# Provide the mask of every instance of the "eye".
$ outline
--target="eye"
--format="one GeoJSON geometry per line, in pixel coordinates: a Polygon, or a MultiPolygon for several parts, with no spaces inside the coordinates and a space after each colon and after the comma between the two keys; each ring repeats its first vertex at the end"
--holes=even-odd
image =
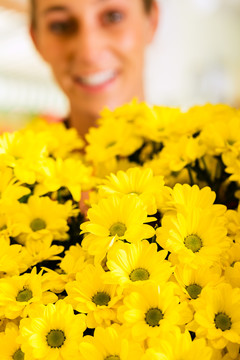
{"type": "Polygon", "coordinates": [[[49,30],[53,33],[59,35],[67,35],[71,34],[75,31],[77,27],[75,22],[73,21],[54,21],[48,25],[49,30]]]}
{"type": "Polygon", "coordinates": [[[122,12],[118,11],[108,11],[105,15],[104,13],[103,19],[105,24],[112,23],[112,24],[121,22],[123,20],[124,16],[124,14],[122,12]]]}

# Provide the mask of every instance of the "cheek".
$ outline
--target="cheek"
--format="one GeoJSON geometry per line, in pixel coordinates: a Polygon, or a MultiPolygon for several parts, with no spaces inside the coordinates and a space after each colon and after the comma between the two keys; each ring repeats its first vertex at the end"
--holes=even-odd
{"type": "Polygon", "coordinates": [[[50,36],[46,34],[43,33],[38,39],[38,49],[41,55],[44,59],[45,61],[51,65],[54,65],[58,67],[64,59],[66,55],[65,54],[65,46],[54,39],[50,36]]]}
{"type": "Polygon", "coordinates": [[[115,41],[116,47],[123,55],[126,58],[131,59],[138,62],[139,59],[139,61],[143,58],[146,45],[145,33],[144,29],[143,24],[137,23],[135,24],[131,24],[131,26],[128,26],[115,41]]]}

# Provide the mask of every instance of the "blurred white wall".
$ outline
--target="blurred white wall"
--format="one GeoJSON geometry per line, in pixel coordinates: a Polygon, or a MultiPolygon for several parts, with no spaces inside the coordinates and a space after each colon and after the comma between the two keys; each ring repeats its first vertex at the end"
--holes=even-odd
{"type": "MultiPolygon", "coordinates": [[[[160,23],[154,42],[149,48],[147,55],[146,80],[146,99],[151,103],[180,106],[185,108],[195,104],[210,102],[222,102],[240,106],[240,0],[159,0],[160,6],[160,23]]],[[[62,116],[67,113],[68,105],[67,100],[58,89],[47,67],[38,56],[30,40],[28,32],[28,16],[23,12],[10,10],[5,7],[8,1],[17,1],[23,5],[25,0],[0,0],[0,112],[34,112],[47,113],[58,116],[62,116]]]]}
{"type": "Polygon", "coordinates": [[[154,43],[149,50],[146,80],[147,91],[149,99],[154,102],[172,105],[189,106],[196,103],[215,102],[222,102],[240,106],[240,0],[161,0],[160,5],[161,13],[159,29],[154,43]]]}

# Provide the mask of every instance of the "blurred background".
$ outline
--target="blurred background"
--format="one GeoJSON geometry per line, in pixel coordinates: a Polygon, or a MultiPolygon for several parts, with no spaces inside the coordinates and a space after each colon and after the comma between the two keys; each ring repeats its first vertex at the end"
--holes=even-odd
{"type": "MultiPolygon", "coordinates": [[[[149,47],[147,55],[145,79],[147,101],[151,103],[174,106],[179,106],[185,109],[195,104],[214,103],[226,103],[240,108],[240,0],[159,0],[161,10],[160,17],[160,24],[153,44],[149,47]]],[[[10,130],[23,126],[33,114],[42,114],[57,118],[65,116],[68,111],[68,102],[55,83],[48,68],[35,51],[28,34],[28,0],[0,0],[0,130],[10,130]]]]}

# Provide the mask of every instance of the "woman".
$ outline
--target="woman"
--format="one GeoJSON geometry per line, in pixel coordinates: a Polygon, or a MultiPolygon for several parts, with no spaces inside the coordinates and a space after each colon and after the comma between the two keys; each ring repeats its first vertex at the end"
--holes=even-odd
{"type": "Polygon", "coordinates": [[[84,135],[90,126],[93,126],[102,108],[106,106],[112,109],[125,103],[136,97],[140,100],[144,100],[143,78],[144,54],[146,46],[153,38],[158,22],[158,8],[155,0],[31,0],[32,10],[31,35],[37,49],[44,59],[50,66],[58,83],[67,96],[70,102],[70,111],[69,124],[78,130],[80,135],[84,135]]]}

